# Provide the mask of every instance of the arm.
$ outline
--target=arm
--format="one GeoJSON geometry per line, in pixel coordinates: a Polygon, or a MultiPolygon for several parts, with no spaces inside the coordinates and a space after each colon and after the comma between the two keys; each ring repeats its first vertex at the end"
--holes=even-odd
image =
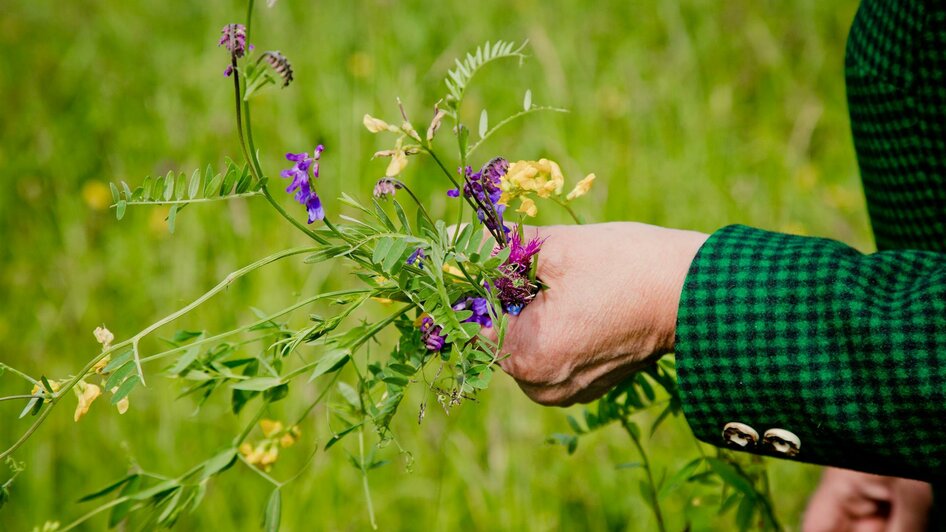
{"type": "MultiPolygon", "coordinates": [[[[895,251],[864,255],[835,241],[777,234],[740,226],[727,227],[711,236],[629,223],[539,229],[539,234],[547,238],[539,264],[540,276],[549,286],[512,324],[505,345],[513,355],[502,363],[530,397],[546,405],[591,400],[634,371],[675,347],[682,399],[687,419],[698,438],[716,445],[726,444],[722,434],[727,423],[736,422],[755,428],[760,437],[772,427],[792,432],[801,442],[797,460],[917,478],[937,477],[946,460],[946,385],[946,256],[931,252],[895,251]]],[[[745,451],[779,454],[756,443],[745,451]]]]}

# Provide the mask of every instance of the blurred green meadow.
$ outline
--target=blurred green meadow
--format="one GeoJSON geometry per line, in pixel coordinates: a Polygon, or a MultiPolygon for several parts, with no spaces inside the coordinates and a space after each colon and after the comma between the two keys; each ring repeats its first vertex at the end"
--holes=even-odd
{"type": "MultiPolygon", "coordinates": [[[[427,123],[434,102],[446,93],[441,80],[454,59],[485,40],[529,40],[530,61],[489,66],[468,95],[466,121],[473,126],[483,105],[495,120],[518,109],[527,88],[536,104],[567,107],[569,114],[533,115],[490,140],[478,156],[558,160],[571,183],[592,171],[600,178],[576,209],[588,221],[632,220],[709,232],[731,223],[837,238],[866,251],[871,243],[849,130],[842,77],[844,43],[856,2],[699,0],[485,0],[474,2],[279,0],[273,8],[257,7],[252,39],[258,50],[278,49],[292,61],[296,82],[254,100],[254,128],[265,171],[273,176],[284,166],[283,153],[326,144],[319,189],[330,214],[339,212],[341,191],[366,199],[387,162],[368,160],[372,151],[390,146],[361,127],[364,112],[394,121],[400,96],[417,125],[427,123]]],[[[121,340],[192,300],[232,271],[265,255],[306,241],[262,202],[221,202],[185,208],[170,235],[161,209],[134,208],[116,222],[106,183],[121,180],[137,186],[145,176],[192,169],[239,155],[231,110],[232,86],[222,74],[229,57],[216,44],[222,25],[244,19],[245,5],[236,1],[167,2],[6,0],[0,2],[0,301],[0,360],[32,374],[61,378],[73,373],[99,350],[91,331],[104,322],[121,340]]],[[[566,411],[535,406],[503,375],[486,392],[447,415],[433,403],[418,427],[419,398],[405,402],[395,424],[398,440],[378,452],[392,462],[369,475],[381,530],[652,530],[655,521],[637,493],[641,470],[615,467],[638,458],[619,426],[583,438],[574,456],[544,442],[549,433],[567,432],[566,411]]],[[[0,514],[0,531],[29,530],[47,520],[71,521],[94,507],[76,500],[122,476],[132,464],[174,476],[226,446],[252,413],[234,417],[225,394],[212,398],[198,413],[193,398],[177,399],[182,385],[161,376],[159,363],[145,368],[150,384],[133,392],[129,412],[120,417],[103,397],[79,423],[72,422],[73,401],[68,398],[16,457],[27,465],[0,514]]],[[[252,307],[272,312],[318,290],[355,285],[347,265],[326,263],[310,266],[291,258],[237,282],[210,303],[141,345],[144,352],[157,350],[176,328],[223,331],[253,319],[252,307]]],[[[359,474],[345,456],[358,442],[348,440],[324,454],[320,449],[301,477],[283,490],[283,530],[362,530],[369,527],[359,474]]],[[[239,463],[212,484],[199,511],[179,521],[180,530],[256,530],[271,486],[239,463]]],[[[820,471],[813,466],[769,461],[776,510],[788,528],[795,528],[820,471]]],[[[647,444],[658,467],[678,466],[696,455],[682,417],[662,428],[647,444]]],[[[321,406],[303,425],[301,443],[283,452],[271,475],[285,479],[330,437],[321,406]]],[[[729,529],[731,521],[709,504],[684,506],[685,489],[666,503],[671,529],[729,529]]],[[[403,177],[441,214],[447,209],[446,183],[427,159],[412,160],[403,177]]],[[[325,385],[298,381],[268,416],[282,420],[296,415],[325,385]]],[[[0,402],[0,447],[7,447],[28,426],[29,418],[14,422],[22,403],[0,402]]],[[[0,394],[26,393],[23,380],[0,375],[0,394]]],[[[564,213],[540,204],[540,223],[565,223],[564,213]]],[[[90,531],[106,528],[102,515],[83,526],[90,531]]],[[[283,204],[302,219],[304,212],[286,196],[283,204]]]]}

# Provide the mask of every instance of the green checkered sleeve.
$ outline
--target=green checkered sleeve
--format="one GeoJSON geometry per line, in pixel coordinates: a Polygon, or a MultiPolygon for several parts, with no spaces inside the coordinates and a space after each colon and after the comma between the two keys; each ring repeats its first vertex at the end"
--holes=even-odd
{"type": "MultiPolygon", "coordinates": [[[[679,305],[676,351],[681,397],[686,417],[696,436],[711,444],[722,445],[724,425],[733,421],[755,429],[761,438],[768,429],[783,429],[797,436],[801,444],[796,460],[892,475],[928,479],[946,475],[946,254],[929,251],[887,251],[865,255],[841,243],[826,239],[792,236],[740,226],[729,226],[712,235],[697,254],[688,272],[679,305]]],[[[766,450],[761,441],[754,451],[779,455],[773,450],[766,450]]]]}

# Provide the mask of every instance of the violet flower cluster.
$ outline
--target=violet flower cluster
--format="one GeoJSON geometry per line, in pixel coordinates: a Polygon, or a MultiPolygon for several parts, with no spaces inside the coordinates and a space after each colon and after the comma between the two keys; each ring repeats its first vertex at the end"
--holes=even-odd
{"type": "Polygon", "coordinates": [[[248,49],[252,51],[253,45],[247,46],[247,40],[246,27],[242,24],[227,24],[221,31],[221,37],[217,46],[224,46],[231,54],[233,61],[224,71],[224,75],[228,77],[233,74],[233,64],[235,60],[243,57],[248,49]]]}
{"type": "MultiPolygon", "coordinates": [[[[506,206],[499,203],[501,195],[500,185],[501,179],[506,173],[509,167],[509,163],[505,158],[496,157],[483,166],[479,172],[473,172],[472,167],[468,166],[460,172],[464,174],[463,194],[476,205],[478,218],[495,237],[502,243],[510,230],[504,225],[503,216],[506,206]],[[499,233],[498,228],[503,228],[503,233],[499,233]]],[[[457,189],[448,190],[449,197],[458,197],[461,192],[457,189]]]]}
{"type": "Polygon", "coordinates": [[[296,191],[294,198],[308,210],[308,224],[325,218],[325,213],[320,199],[312,185],[310,174],[314,178],[319,178],[319,159],[324,148],[321,144],[316,147],[312,156],[307,153],[286,153],[286,159],[295,163],[292,167],[281,172],[281,177],[293,179],[285,191],[290,192],[296,191]]]}

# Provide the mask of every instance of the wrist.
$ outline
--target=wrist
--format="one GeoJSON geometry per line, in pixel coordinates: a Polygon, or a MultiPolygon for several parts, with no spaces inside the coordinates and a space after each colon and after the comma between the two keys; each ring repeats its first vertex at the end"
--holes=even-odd
{"type": "Polygon", "coordinates": [[[684,284],[691,265],[697,254],[710,235],[698,232],[669,229],[665,229],[666,234],[662,236],[667,251],[656,262],[662,268],[659,273],[662,280],[660,284],[661,290],[658,295],[659,321],[657,328],[657,349],[655,355],[659,356],[675,351],[676,328],[679,306],[684,284]]]}

